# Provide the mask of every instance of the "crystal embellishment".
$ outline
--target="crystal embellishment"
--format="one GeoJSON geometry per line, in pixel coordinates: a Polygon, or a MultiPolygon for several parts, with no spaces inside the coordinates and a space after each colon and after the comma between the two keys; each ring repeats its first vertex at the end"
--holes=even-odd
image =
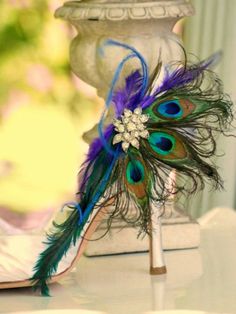
{"type": "Polygon", "coordinates": [[[121,145],[124,152],[127,152],[130,146],[132,146],[139,150],[140,143],[139,145],[140,138],[148,139],[149,133],[144,124],[148,121],[149,117],[147,114],[142,114],[142,108],[136,108],[133,113],[130,109],[125,109],[123,114],[120,119],[114,119],[113,124],[117,133],[113,139],[113,144],[117,144],[121,142],[121,145]]]}

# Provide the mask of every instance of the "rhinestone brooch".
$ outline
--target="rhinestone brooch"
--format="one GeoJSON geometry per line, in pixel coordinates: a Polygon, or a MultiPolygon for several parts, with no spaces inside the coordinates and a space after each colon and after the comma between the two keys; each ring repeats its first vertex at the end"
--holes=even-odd
{"type": "Polygon", "coordinates": [[[114,119],[113,122],[114,127],[115,125],[115,130],[118,133],[114,136],[113,140],[113,144],[116,144],[122,142],[122,148],[124,152],[128,152],[127,151],[131,144],[131,146],[136,147],[134,148],[139,149],[139,144],[140,138],[145,138],[146,140],[149,136],[149,132],[148,132],[144,123],[148,121],[149,117],[148,115],[144,114],[142,114],[142,109],[140,108],[136,108],[133,113],[131,110],[126,109],[125,108],[124,113],[121,117],[121,121],[120,119],[114,119]]]}

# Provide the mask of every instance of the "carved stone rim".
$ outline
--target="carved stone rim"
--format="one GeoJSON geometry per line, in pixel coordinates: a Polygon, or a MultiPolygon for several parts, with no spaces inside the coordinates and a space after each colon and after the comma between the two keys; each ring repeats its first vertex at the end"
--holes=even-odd
{"type": "Polygon", "coordinates": [[[170,1],[156,1],[133,3],[129,2],[125,3],[112,3],[104,2],[106,3],[84,2],[70,1],[65,3],[64,5],[56,10],[55,15],[56,18],[60,18],[71,21],[82,20],[89,20],[93,21],[106,20],[116,21],[127,20],[160,19],[163,18],[179,18],[187,16],[190,16],[194,14],[194,9],[191,3],[186,0],[175,0],[170,1]]]}

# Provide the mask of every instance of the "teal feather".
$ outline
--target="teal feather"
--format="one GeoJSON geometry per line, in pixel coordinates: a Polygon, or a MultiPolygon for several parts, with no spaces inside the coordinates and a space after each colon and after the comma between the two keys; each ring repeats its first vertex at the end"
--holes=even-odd
{"type": "Polygon", "coordinates": [[[162,156],[166,156],[170,154],[175,150],[176,144],[176,140],[174,136],[164,132],[153,132],[150,134],[150,138],[149,136],[148,141],[152,150],[153,150],[158,154],[162,156]]]}
{"type": "MultiPolygon", "coordinates": [[[[51,233],[47,234],[47,241],[45,242],[46,248],[40,255],[34,268],[34,273],[31,279],[35,289],[40,289],[42,295],[49,296],[49,291],[47,283],[56,272],[60,261],[66,254],[70,247],[75,245],[77,240],[80,236],[85,224],[89,218],[95,206],[100,206],[97,204],[99,200],[109,188],[114,180],[112,176],[113,170],[118,159],[119,150],[116,155],[112,157],[103,150],[101,150],[96,159],[84,165],[83,171],[87,173],[88,177],[85,183],[85,192],[79,194],[78,204],[70,206],[72,210],[67,219],[63,223],[59,224],[53,222],[54,227],[51,233]],[[82,211],[84,217],[79,217],[82,211]],[[78,210],[78,206],[82,210],[78,210]]],[[[109,199],[109,195],[107,195],[107,199],[109,199]]]]}
{"type": "Polygon", "coordinates": [[[145,177],[145,172],[144,167],[141,161],[137,160],[132,160],[128,162],[126,172],[126,177],[129,184],[138,185],[144,181],[145,177]]]}
{"type": "Polygon", "coordinates": [[[58,265],[62,258],[66,253],[69,249],[71,245],[75,245],[77,238],[80,234],[84,224],[78,225],[79,215],[78,210],[74,209],[66,220],[66,221],[60,224],[53,223],[54,228],[53,232],[47,235],[47,241],[44,243],[47,247],[40,255],[36,264],[34,268],[34,274],[31,279],[34,285],[34,289],[40,289],[42,296],[49,296],[49,290],[47,284],[47,282],[57,270],[58,265]]]}
{"type": "Polygon", "coordinates": [[[168,100],[160,103],[155,109],[157,114],[161,115],[159,116],[161,117],[169,119],[179,119],[183,117],[184,110],[183,109],[180,103],[180,100],[178,99],[174,99],[172,100],[168,100]]]}

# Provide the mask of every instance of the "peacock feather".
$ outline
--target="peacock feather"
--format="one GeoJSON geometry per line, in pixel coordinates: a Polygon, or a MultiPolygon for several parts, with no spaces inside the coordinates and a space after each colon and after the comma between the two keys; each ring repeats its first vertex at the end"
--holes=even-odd
{"type": "Polygon", "coordinates": [[[233,118],[232,111],[232,103],[229,97],[224,93],[222,84],[218,77],[209,67],[214,62],[214,58],[195,64],[184,62],[180,64],[170,64],[164,68],[165,72],[164,78],[159,85],[155,84],[163,67],[160,61],[154,71],[149,77],[146,63],[142,56],[134,48],[124,44],[110,40],[106,45],[113,45],[115,49],[126,49],[129,54],[119,65],[113,79],[106,103],[106,108],[98,125],[99,137],[92,142],[86,160],[81,169],[80,174],[79,192],[71,214],[63,224],[58,225],[54,223],[56,231],[48,235],[45,251],[41,253],[35,267],[35,272],[32,278],[35,286],[40,288],[43,295],[49,295],[47,282],[56,271],[61,259],[80,236],[86,222],[95,208],[100,210],[108,204],[110,209],[108,222],[110,226],[112,219],[121,218],[139,229],[141,233],[149,233],[151,214],[150,202],[157,202],[162,205],[172,193],[190,195],[204,187],[206,182],[210,183],[216,188],[222,188],[222,181],[212,159],[216,154],[216,140],[219,133],[226,135],[229,129],[233,118]],[[124,64],[131,58],[136,58],[140,61],[141,67],[126,77],[124,87],[117,89],[116,84],[124,64]],[[174,190],[166,185],[170,173],[174,168],[178,174],[178,180],[174,190]],[[104,127],[105,116],[111,105],[114,107],[114,120],[104,127]],[[134,209],[131,214],[130,207],[134,209]]]}

